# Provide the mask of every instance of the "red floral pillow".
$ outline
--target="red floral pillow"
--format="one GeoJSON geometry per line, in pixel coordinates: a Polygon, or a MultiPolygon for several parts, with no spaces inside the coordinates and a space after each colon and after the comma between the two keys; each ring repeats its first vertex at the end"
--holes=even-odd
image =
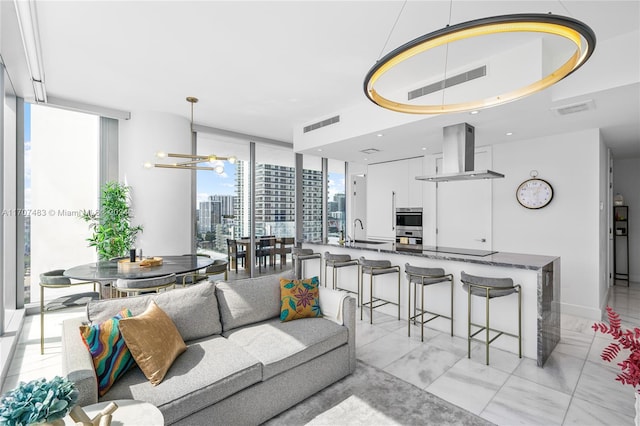
{"type": "Polygon", "coordinates": [[[315,317],[322,317],[319,302],[319,281],[317,276],[312,278],[301,280],[293,280],[281,278],[280,282],[281,298],[281,309],[280,320],[283,322],[304,318],[315,317]]]}

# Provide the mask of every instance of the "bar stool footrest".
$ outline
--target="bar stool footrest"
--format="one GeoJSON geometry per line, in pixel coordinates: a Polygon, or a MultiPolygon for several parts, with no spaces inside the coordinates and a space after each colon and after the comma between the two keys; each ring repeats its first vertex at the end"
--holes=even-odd
{"type": "Polygon", "coordinates": [[[421,322],[417,320],[417,319],[423,315],[419,313],[415,315],[410,317],[409,320],[414,322],[414,324],[425,324],[437,318],[443,318],[451,320],[451,317],[442,314],[438,314],[430,311],[425,310],[424,313],[427,314],[433,315],[432,317],[421,322]]]}

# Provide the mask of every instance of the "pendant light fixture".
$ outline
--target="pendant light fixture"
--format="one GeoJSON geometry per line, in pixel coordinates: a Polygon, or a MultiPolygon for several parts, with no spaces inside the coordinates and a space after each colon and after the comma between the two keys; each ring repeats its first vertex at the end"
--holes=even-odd
{"type": "MultiPolygon", "coordinates": [[[[179,158],[189,160],[175,163],[159,163],[153,164],[149,162],[144,163],[144,167],[149,169],[153,167],[160,168],[213,171],[219,174],[224,173],[224,160],[234,165],[237,160],[235,156],[223,157],[212,154],[208,155],[179,154],[177,153],[167,153],[160,151],[156,153],[156,157],[160,159],[169,158],[179,158]],[[209,165],[202,165],[202,163],[209,163],[209,165]]],[[[190,135],[193,131],[194,104],[198,102],[198,98],[194,97],[187,97],[186,99],[191,105],[190,135]]]]}
{"type": "Polygon", "coordinates": [[[367,73],[364,82],[364,92],[371,101],[384,108],[400,112],[418,114],[438,114],[471,111],[498,105],[519,99],[540,91],[558,82],[575,71],[586,62],[593,53],[596,43],[595,34],[589,26],[573,18],[548,14],[513,14],[478,19],[449,26],[419,37],[393,50],[380,59],[367,73]],[[486,98],[451,104],[419,104],[394,101],[383,96],[375,88],[376,82],[387,72],[404,61],[435,48],[453,42],[485,35],[526,32],[550,34],[569,40],[575,49],[568,59],[557,68],[533,83],[504,93],[499,93],[486,98]]]}

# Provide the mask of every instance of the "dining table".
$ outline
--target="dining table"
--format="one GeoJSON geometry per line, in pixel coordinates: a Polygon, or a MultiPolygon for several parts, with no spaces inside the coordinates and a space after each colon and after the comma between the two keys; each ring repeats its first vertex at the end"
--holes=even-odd
{"type": "Polygon", "coordinates": [[[197,271],[208,267],[215,261],[209,257],[192,254],[190,255],[180,255],[158,256],[162,258],[162,264],[126,270],[119,270],[117,260],[101,261],[74,266],[64,271],[64,276],[75,279],[90,281],[112,281],[118,279],[133,279],[152,278],[167,275],[174,273],[177,275],[197,271]]]}

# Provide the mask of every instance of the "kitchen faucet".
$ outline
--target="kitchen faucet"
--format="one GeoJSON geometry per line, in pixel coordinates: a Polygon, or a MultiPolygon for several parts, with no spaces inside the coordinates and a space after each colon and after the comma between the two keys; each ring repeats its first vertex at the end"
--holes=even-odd
{"type": "Polygon", "coordinates": [[[361,220],[362,219],[357,218],[354,220],[353,227],[353,241],[355,244],[356,236],[356,223],[359,222],[361,227],[361,229],[365,229],[363,228],[363,224],[361,220]]]}

